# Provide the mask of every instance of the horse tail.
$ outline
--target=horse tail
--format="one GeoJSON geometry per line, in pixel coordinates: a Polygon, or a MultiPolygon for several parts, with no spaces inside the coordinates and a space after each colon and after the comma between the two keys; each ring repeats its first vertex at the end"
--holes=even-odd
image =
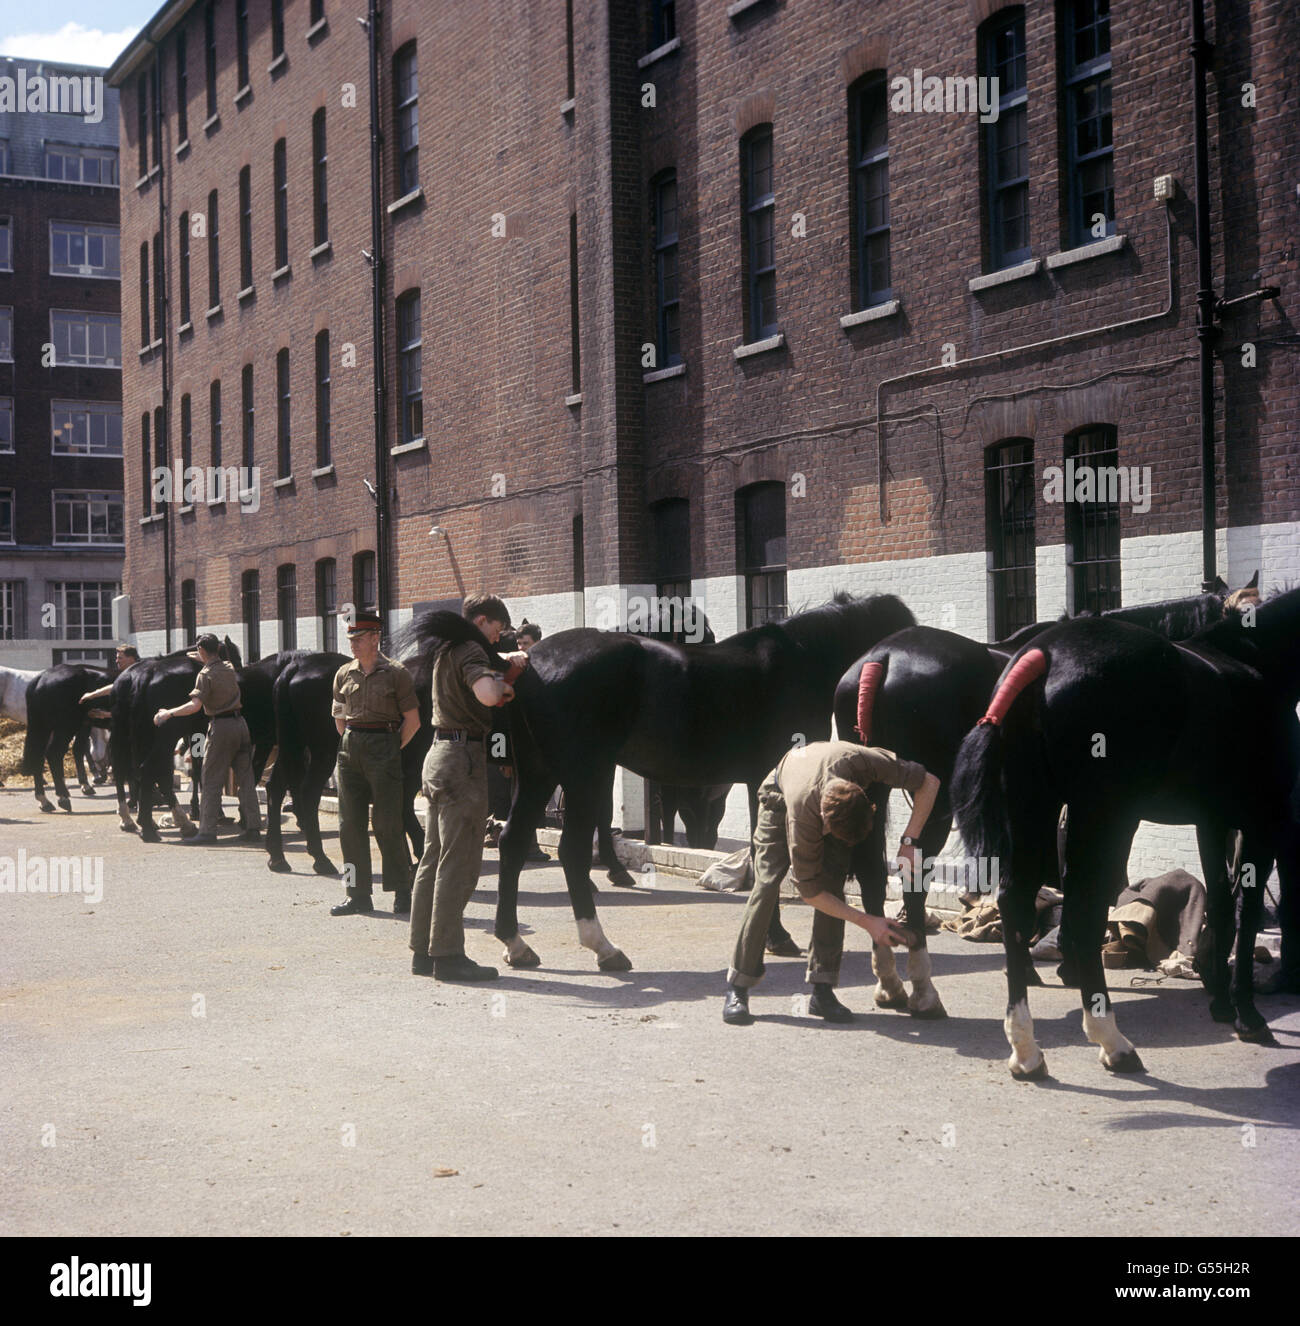
{"type": "Polygon", "coordinates": [[[31,702],[33,698],[29,691],[27,720],[22,757],[19,770],[22,775],[35,776],[42,772],[46,748],[50,734],[48,727],[34,710],[31,702]]]}
{"type": "Polygon", "coordinates": [[[886,672],[885,662],[874,660],[864,664],[859,678],[856,729],[861,743],[865,746],[870,745],[870,738],[872,715],[875,699],[886,672]]]}
{"type": "Polygon", "coordinates": [[[297,787],[305,774],[306,762],[306,744],[296,711],[292,689],[292,682],[298,670],[296,663],[291,663],[276,677],[272,690],[272,708],[277,762],[282,762],[282,772],[290,790],[297,787]]]}
{"type": "Polygon", "coordinates": [[[1006,670],[983,717],[964,739],[955,764],[952,792],[954,815],[968,853],[981,860],[1011,861],[1011,843],[1022,841],[1022,834],[1013,830],[1012,817],[1018,821],[1027,804],[1023,795],[1009,795],[1008,782],[1014,783],[1016,793],[1032,792],[1034,782],[1042,787],[1041,743],[1033,737],[1028,720],[1032,717],[1023,703],[1016,712],[1008,732],[1005,722],[1017,698],[1047,671],[1047,656],[1038,648],[1029,648],[1006,670]]]}

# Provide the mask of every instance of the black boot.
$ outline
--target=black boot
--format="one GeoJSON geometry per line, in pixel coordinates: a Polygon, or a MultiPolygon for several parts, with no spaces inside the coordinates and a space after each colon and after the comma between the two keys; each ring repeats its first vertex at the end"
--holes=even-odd
{"type": "Polygon", "coordinates": [[[400,890],[394,892],[393,907],[393,915],[409,914],[411,909],[411,895],[410,890],[400,890]]]}
{"type": "Polygon", "coordinates": [[[411,969],[413,975],[422,976],[433,976],[435,968],[435,959],[426,953],[413,952],[412,956],[411,969]]]}
{"type": "Polygon", "coordinates": [[[749,1025],[754,1021],[749,1009],[748,1002],[749,991],[747,987],[728,985],[727,995],[724,1003],[723,1016],[724,1022],[730,1025],[749,1025]]]}
{"type": "Polygon", "coordinates": [[[809,1016],[819,1016],[828,1022],[845,1023],[854,1021],[854,1014],[839,1001],[832,986],[828,983],[820,982],[814,984],[808,1007],[809,1016]]]}
{"type": "Polygon", "coordinates": [[[456,982],[481,981],[497,979],[500,974],[496,968],[477,964],[461,953],[460,955],[434,958],[434,975],[437,980],[456,982]]]}
{"type": "Polygon", "coordinates": [[[344,903],[331,908],[330,916],[347,916],[359,914],[372,914],[374,910],[373,903],[370,895],[350,895],[344,903]]]}

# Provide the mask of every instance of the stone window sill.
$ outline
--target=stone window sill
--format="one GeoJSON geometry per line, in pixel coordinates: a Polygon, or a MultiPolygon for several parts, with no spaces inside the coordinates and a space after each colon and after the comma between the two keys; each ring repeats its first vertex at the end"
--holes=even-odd
{"type": "Polygon", "coordinates": [[[314,261],[318,258],[322,257],[331,251],[331,241],[327,240],[311,249],[309,253],[309,258],[314,261]]]}
{"type": "Polygon", "coordinates": [[[188,136],[178,144],[174,150],[174,155],[178,158],[190,150],[190,140],[188,136]]]}
{"type": "Polygon", "coordinates": [[[426,449],[426,440],[423,436],[407,442],[390,447],[390,455],[396,456],[426,449]]]}
{"type": "Polygon", "coordinates": [[[153,179],[160,174],[160,165],[155,165],[144,175],[136,180],[135,186],[137,191],[141,191],[149,185],[153,179]]]}
{"type": "Polygon", "coordinates": [[[306,31],[306,38],[310,44],[326,33],[328,29],[328,21],[326,17],[322,17],[306,31]]]}
{"type": "Polygon", "coordinates": [[[674,36],[671,40],[648,52],[637,60],[637,69],[644,69],[673,53],[681,49],[682,44],[679,36],[674,36]]]}
{"type": "Polygon", "coordinates": [[[564,403],[566,407],[573,408],[581,406],[583,402],[583,395],[580,391],[569,395],[564,398],[564,403]]]}
{"type": "Polygon", "coordinates": [[[290,277],[292,273],[291,264],[286,264],[274,270],[270,276],[274,284],[290,277]]]}
{"type": "Polygon", "coordinates": [[[648,384],[676,377],[685,375],[687,366],[684,362],[661,369],[648,371],[643,373],[643,383],[648,384]]]}
{"type": "Polygon", "coordinates": [[[740,345],[733,348],[733,355],[736,360],[740,360],[784,347],[785,343],[784,333],[779,332],[755,342],[740,345]]]}
{"type": "Polygon", "coordinates": [[[1127,244],[1127,235],[1114,235],[1068,250],[1049,255],[1046,259],[1046,265],[1049,270],[1054,270],[1108,254],[1121,251],[1127,244]]]}
{"type": "Polygon", "coordinates": [[[896,299],[891,299],[880,304],[842,316],[839,320],[841,328],[847,330],[874,321],[896,315],[900,310],[900,302],[896,299]]]}
{"type": "Polygon", "coordinates": [[[255,297],[255,285],[250,285],[241,290],[237,294],[237,302],[241,304],[255,297]]]}
{"type": "Polygon", "coordinates": [[[967,288],[973,293],[1033,276],[1039,273],[1042,268],[1042,259],[1032,259],[1008,268],[969,279],[967,288]]]}
{"type": "Polygon", "coordinates": [[[561,102],[560,109],[562,116],[570,116],[574,115],[576,106],[576,98],[570,97],[561,102]]]}
{"type": "Polygon", "coordinates": [[[251,85],[246,84],[237,91],[233,99],[236,106],[242,109],[243,104],[247,102],[252,96],[252,92],[251,85]]]}
{"type": "Polygon", "coordinates": [[[311,471],[311,478],[319,478],[335,474],[335,468],[332,463],[324,466],[313,468],[311,471]]]}
{"type": "Polygon", "coordinates": [[[734,0],[734,2],[728,5],[727,12],[728,18],[734,20],[763,3],[765,0],[734,0]]]}
{"type": "Polygon", "coordinates": [[[219,508],[224,509],[226,502],[226,498],[222,496],[220,497],[215,497],[207,501],[206,505],[210,509],[219,508]]]}
{"type": "Polygon", "coordinates": [[[273,480],[273,488],[278,489],[285,488],[293,484],[294,480],[292,475],[282,477],[273,480]]]}
{"type": "Polygon", "coordinates": [[[205,132],[209,134],[216,131],[220,126],[220,114],[216,113],[209,117],[205,120],[202,127],[205,132]]]}
{"type": "Polygon", "coordinates": [[[288,60],[287,53],[282,51],[279,55],[275,57],[267,67],[267,72],[274,77],[278,72],[282,70],[287,66],[288,60]]]}
{"type": "Polygon", "coordinates": [[[158,513],[139,518],[139,525],[142,527],[163,521],[164,519],[164,513],[158,513]]]}
{"type": "Polygon", "coordinates": [[[188,320],[178,327],[177,334],[179,340],[188,334],[193,333],[193,323],[188,320]]]}
{"type": "Polygon", "coordinates": [[[191,504],[181,505],[178,509],[180,515],[192,514],[194,511],[194,506],[191,504]]]}
{"type": "Polygon", "coordinates": [[[206,310],[205,318],[210,321],[217,317],[222,315],[223,309],[221,303],[218,303],[206,310]]]}
{"type": "Polygon", "coordinates": [[[250,489],[241,491],[237,495],[237,499],[240,505],[248,505],[252,499],[260,499],[260,494],[258,490],[250,489]]]}
{"type": "Polygon", "coordinates": [[[422,186],[418,186],[388,205],[386,210],[389,215],[393,215],[402,210],[413,205],[424,198],[422,186]]]}

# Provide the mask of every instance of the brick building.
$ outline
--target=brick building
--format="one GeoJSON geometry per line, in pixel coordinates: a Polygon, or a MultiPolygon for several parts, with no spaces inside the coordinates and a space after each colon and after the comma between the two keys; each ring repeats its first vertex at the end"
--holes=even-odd
{"type": "MultiPolygon", "coordinates": [[[[377,27],[380,254],[372,243],[368,35],[335,0],[171,0],[116,62],[125,162],[126,327],[142,341],[126,355],[127,575],[133,629],[149,649],[200,620],[260,650],[324,643],[333,607],[376,597],[377,502],[391,523],[386,603],[395,624],[421,604],[489,586],[546,628],[610,623],[610,598],[651,589],[697,595],[718,635],[845,589],[900,592],[921,620],[987,639],[1035,617],[1197,591],[1202,576],[1192,107],[1185,3],[1078,0],[892,2],[745,0],[505,0],[475,6],[392,0],[377,27]],[[247,502],[154,502],[146,474],[175,459],[259,468],[259,492],[247,502]],[[1056,501],[1050,475],[1070,462],[1135,480],[1106,500],[1056,501]],[[376,427],[370,259],[381,258],[384,413],[376,427]]],[[[1217,372],[1216,568],[1236,585],[1260,567],[1266,587],[1300,577],[1296,217],[1300,135],[1295,116],[1300,15],[1286,0],[1233,0],[1218,7],[1208,124],[1215,290],[1228,300],[1272,284],[1281,295],[1226,311],[1217,372]]]]}
{"type": "Polygon", "coordinates": [[[0,60],[0,664],[35,670],[59,661],[112,660],[112,601],[120,591],[124,553],[123,520],[117,92],[103,86],[103,70],[8,57],[0,60]]]}

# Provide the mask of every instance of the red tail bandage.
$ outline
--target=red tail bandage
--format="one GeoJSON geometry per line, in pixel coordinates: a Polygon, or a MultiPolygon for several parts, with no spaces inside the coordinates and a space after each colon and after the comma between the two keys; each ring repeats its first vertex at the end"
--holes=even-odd
{"type": "Polygon", "coordinates": [[[504,681],[509,684],[513,684],[525,669],[525,665],[516,663],[510,665],[504,675],[504,681]]]}
{"type": "Polygon", "coordinates": [[[885,673],[885,667],[882,662],[874,661],[865,664],[861,670],[858,692],[857,715],[857,732],[863,745],[869,745],[872,713],[875,697],[885,673]]]}
{"type": "Polygon", "coordinates": [[[1029,650],[1018,659],[999,686],[985,714],[976,725],[1000,725],[1015,699],[1028,685],[1046,672],[1048,664],[1046,656],[1041,649],[1034,648],[1029,650]]]}

